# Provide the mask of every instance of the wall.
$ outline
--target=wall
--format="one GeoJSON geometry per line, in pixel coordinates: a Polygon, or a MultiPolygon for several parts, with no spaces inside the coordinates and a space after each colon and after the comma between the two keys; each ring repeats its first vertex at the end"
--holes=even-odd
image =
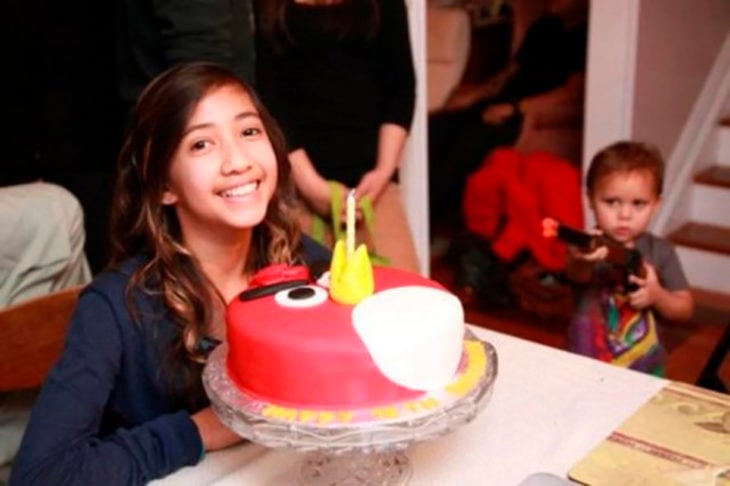
{"type": "MultiPolygon", "coordinates": [[[[730,0],[591,0],[590,7],[589,37],[584,132],[583,169],[587,171],[588,163],[595,152],[613,141],[629,138],[641,138],[656,144],[668,160],[672,153],[730,25],[730,0]]],[[[587,226],[594,224],[586,206],[587,226]]]]}
{"type": "Polygon", "coordinates": [[[430,271],[430,237],[428,207],[427,117],[426,40],[426,0],[408,0],[410,32],[417,81],[416,92],[416,104],[414,118],[401,165],[400,176],[405,201],[405,207],[414,240],[422,274],[428,275],[430,271]]]}
{"type": "MultiPolygon", "coordinates": [[[[631,135],[635,69],[636,43],[638,23],[638,0],[591,0],[589,12],[589,30],[584,125],[583,158],[583,167],[585,171],[592,156],[600,149],[608,144],[631,135]]],[[[591,226],[590,213],[586,207],[586,213],[591,226]]]]}
{"type": "Polygon", "coordinates": [[[642,0],[639,7],[633,118],[633,137],[654,143],[667,159],[671,154],[697,97],[730,28],[730,0],[642,0]]]}

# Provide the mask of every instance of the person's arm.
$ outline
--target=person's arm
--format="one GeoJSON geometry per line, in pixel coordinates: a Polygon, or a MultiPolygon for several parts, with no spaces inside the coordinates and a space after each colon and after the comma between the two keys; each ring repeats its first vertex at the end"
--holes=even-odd
{"type": "Polygon", "coordinates": [[[466,84],[458,87],[445,103],[443,110],[455,110],[467,108],[480,102],[497,96],[510,77],[517,70],[517,66],[514,62],[507,66],[486,80],[476,84],[466,84]]]}
{"type": "Polygon", "coordinates": [[[404,0],[386,0],[381,2],[380,30],[376,41],[379,59],[378,77],[383,93],[381,120],[378,139],[377,156],[374,169],[366,173],[359,182],[356,191],[358,199],[368,195],[375,202],[398,168],[413,118],[415,103],[415,74],[409,34],[407,10],[404,0]]]}
{"type": "MultiPolygon", "coordinates": [[[[151,405],[138,397],[129,397],[129,410],[108,410],[109,404],[118,392],[115,388],[117,381],[131,363],[128,348],[132,345],[142,367],[146,346],[134,346],[134,340],[142,338],[132,333],[124,334],[119,326],[120,318],[107,296],[93,290],[86,290],[80,297],[69,331],[63,354],[50,373],[34,406],[9,482],[14,485],[47,484],[143,484],[181,468],[198,462],[202,454],[202,442],[197,428],[186,410],[156,415],[150,414],[149,420],[113,430],[102,430],[105,416],[118,415],[120,420],[151,405]]],[[[146,370],[140,370],[140,380],[144,380],[146,370]]]]}
{"type": "Polygon", "coordinates": [[[581,105],[584,95],[585,75],[581,72],[576,72],[569,75],[565,83],[549,91],[526,97],[517,102],[520,112],[525,113],[529,113],[537,111],[544,111],[548,109],[555,109],[556,106],[566,106],[571,107],[581,105]]]}
{"type": "Polygon", "coordinates": [[[667,319],[675,321],[687,321],[691,319],[694,311],[694,301],[690,290],[670,291],[663,288],[656,294],[654,306],[658,313],[667,319]]]}
{"type": "MultiPolygon", "coordinates": [[[[292,170],[292,176],[298,191],[303,198],[316,213],[322,216],[326,216],[330,215],[331,209],[331,191],[330,182],[319,174],[310,159],[307,153],[302,147],[293,151],[288,155],[292,170]]],[[[345,195],[348,189],[343,185],[338,183],[341,187],[341,194],[345,195]]],[[[345,207],[344,195],[341,207],[345,207]]]]}
{"type": "Polygon", "coordinates": [[[580,123],[582,119],[582,102],[584,91],[584,73],[572,73],[564,84],[548,91],[519,99],[488,105],[483,112],[482,118],[485,123],[498,125],[517,114],[540,116],[540,123],[549,123],[554,126],[558,124],[567,125],[575,125],[580,123]]]}
{"type": "Polygon", "coordinates": [[[408,134],[405,128],[399,125],[390,123],[382,124],[379,131],[377,157],[376,165],[374,169],[365,173],[359,182],[356,189],[356,193],[358,200],[365,196],[370,197],[372,201],[377,200],[383,190],[393,177],[398,168],[402,156],[402,152],[406,142],[408,134]]]}
{"type": "Polygon", "coordinates": [[[194,414],[191,417],[197,428],[201,438],[204,450],[211,451],[222,449],[242,441],[242,437],[237,434],[224,424],[223,424],[210,406],[194,414]]]}

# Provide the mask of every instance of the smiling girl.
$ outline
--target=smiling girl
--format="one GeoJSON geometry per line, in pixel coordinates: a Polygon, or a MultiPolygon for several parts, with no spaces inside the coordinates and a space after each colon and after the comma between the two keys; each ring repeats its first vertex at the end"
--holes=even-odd
{"type": "Polygon", "coordinates": [[[663,375],[666,358],[666,353],[661,343],[656,318],[678,321],[688,320],[692,316],[694,303],[687,281],[676,253],[671,243],[648,232],[647,228],[660,203],[663,178],[663,160],[656,149],[637,142],[618,142],[595,154],[588,171],[586,183],[589,202],[598,226],[596,232],[628,248],[636,248],[643,258],[644,276],[630,275],[629,282],[635,286],[635,290],[627,289],[623,280],[614,278],[617,274],[606,260],[608,249],[604,246],[585,252],[575,247],[569,247],[569,259],[566,274],[578,287],[577,305],[569,330],[569,348],[573,351],[620,365],[656,374],[663,375]]]}
{"type": "Polygon", "coordinates": [[[61,358],[50,373],[36,403],[11,478],[11,484],[143,484],[200,461],[205,451],[223,448],[241,440],[212,411],[201,382],[201,369],[210,350],[226,338],[223,315],[226,304],[246,287],[251,273],[271,263],[309,263],[330,258],[326,250],[301,237],[289,214],[292,195],[287,157],[281,133],[254,93],[231,72],[211,64],[195,63],[175,67],[155,79],[139,97],[119,160],[112,228],[113,255],[109,270],[99,275],[81,294],[61,358]]]}

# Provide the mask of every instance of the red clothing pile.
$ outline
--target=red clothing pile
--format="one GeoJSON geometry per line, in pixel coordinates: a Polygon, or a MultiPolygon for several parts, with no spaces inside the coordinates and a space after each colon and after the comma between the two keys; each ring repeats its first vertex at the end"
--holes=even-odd
{"type": "Polygon", "coordinates": [[[548,217],[553,218],[563,224],[576,228],[583,228],[583,212],[581,200],[581,172],[569,161],[546,152],[537,152],[524,155],[511,148],[494,149],[484,161],[481,167],[468,177],[463,202],[464,218],[468,229],[492,242],[492,250],[502,261],[509,262],[523,250],[529,250],[535,260],[547,270],[559,271],[565,267],[566,245],[555,239],[548,239],[542,236],[542,219],[548,217]]]}

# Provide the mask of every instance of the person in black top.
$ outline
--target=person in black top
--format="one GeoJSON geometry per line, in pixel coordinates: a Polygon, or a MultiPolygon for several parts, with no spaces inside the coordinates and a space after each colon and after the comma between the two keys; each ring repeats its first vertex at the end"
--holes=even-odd
{"type": "Polygon", "coordinates": [[[392,266],[418,271],[418,263],[396,180],[398,166],[412,120],[415,100],[415,79],[408,27],[405,0],[261,0],[256,3],[257,62],[256,67],[257,81],[262,98],[282,126],[288,141],[295,183],[304,203],[301,208],[304,228],[309,228],[312,217],[330,217],[333,197],[343,198],[350,189],[355,189],[360,221],[363,198],[371,200],[376,222],[376,234],[366,235],[362,224],[358,224],[360,238],[369,236],[372,250],[389,259],[392,266]]]}
{"type": "Polygon", "coordinates": [[[118,95],[127,109],[131,108],[142,89],[157,75],[176,64],[191,61],[205,61],[217,63],[231,70],[243,80],[253,84],[254,70],[254,54],[250,0],[226,0],[165,2],[157,0],[117,0],[115,4],[118,95]]]}

